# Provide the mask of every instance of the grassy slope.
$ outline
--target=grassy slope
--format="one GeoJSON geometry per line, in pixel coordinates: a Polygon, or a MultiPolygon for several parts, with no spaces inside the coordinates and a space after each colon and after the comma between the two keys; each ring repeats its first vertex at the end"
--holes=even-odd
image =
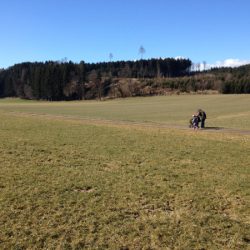
{"type": "Polygon", "coordinates": [[[152,97],[136,98],[120,99],[102,102],[91,101],[75,102],[55,102],[55,103],[14,100],[0,100],[0,110],[36,113],[41,114],[64,115],[82,118],[92,118],[116,120],[121,120],[145,122],[153,122],[176,125],[187,125],[188,121],[193,113],[199,108],[203,108],[208,114],[207,126],[218,127],[250,129],[250,95],[182,95],[180,96],[170,96],[152,97]]]}
{"type": "MultiPolygon", "coordinates": [[[[250,140],[249,136],[239,136],[227,134],[194,133],[190,131],[184,131],[157,129],[142,129],[84,125],[76,121],[62,121],[48,120],[36,117],[15,117],[1,112],[0,129],[0,169],[0,249],[43,249],[126,249],[247,249],[250,240],[249,229],[249,184],[250,140]]],[[[134,101],[140,103],[140,98],[134,101]]]]}

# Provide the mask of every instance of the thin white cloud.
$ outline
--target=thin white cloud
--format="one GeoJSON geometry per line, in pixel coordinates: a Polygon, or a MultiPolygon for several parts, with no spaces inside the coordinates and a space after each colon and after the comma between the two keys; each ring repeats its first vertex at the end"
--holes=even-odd
{"type": "Polygon", "coordinates": [[[221,67],[238,67],[243,65],[250,64],[250,60],[244,60],[236,59],[228,58],[230,59],[226,59],[222,61],[218,61],[213,64],[208,64],[207,66],[208,68],[221,67]]]}
{"type": "Polygon", "coordinates": [[[177,56],[174,58],[175,60],[186,59],[186,57],[182,56],[177,56]]]}

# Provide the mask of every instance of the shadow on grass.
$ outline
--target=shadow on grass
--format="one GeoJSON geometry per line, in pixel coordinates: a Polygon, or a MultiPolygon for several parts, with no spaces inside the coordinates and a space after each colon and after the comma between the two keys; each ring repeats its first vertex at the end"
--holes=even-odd
{"type": "Polygon", "coordinates": [[[206,127],[201,129],[205,130],[222,130],[225,128],[223,127],[206,127]]]}

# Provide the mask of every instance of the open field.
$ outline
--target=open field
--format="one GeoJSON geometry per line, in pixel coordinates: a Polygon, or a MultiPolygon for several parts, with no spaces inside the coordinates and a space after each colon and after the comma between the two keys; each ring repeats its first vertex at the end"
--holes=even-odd
{"type": "Polygon", "coordinates": [[[0,110],[18,112],[37,114],[45,114],[67,116],[80,119],[97,119],[117,121],[127,121],[149,123],[149,122],[164,124],[186,126],[191,116],[199,107],[206,111],[208,116],[207,125],[213,127],[237,128],[244,129],[250,129],[250,95],[181,95],[179,96],[171,96],[132,98],[124,99],[119,99],[101,102],[94,101],[68,102],[45,102],[27,101],[12,99],[6,99],[0,100],[0,110]]]}
{"type": "Polygon", "coordinates": [[[0,192],[0,249],[249,249],[250,243],[250,181],[250,135],[238,133],[214,133],[209,130],[194,132],[190,130],[179,130],[175,126],[185,126],[191,114],[199,107],[204,108],[208,114],[207,126],[233,128],[244,131],[250,130],[250,96],[219,96],[179,96],[129,99],[100,102],[95,101],[50,103],[7,99],[0,101],[0,192]],[[134,126],[132,122],[156,124],[156,127],[134,126]],[[159,124],[171,125],[171,128],[158,127],[159,124]],[[121,126],[117,121],[129,121],[121,126]],[[111,119],[114,123],[104,123],[111,119]]]}

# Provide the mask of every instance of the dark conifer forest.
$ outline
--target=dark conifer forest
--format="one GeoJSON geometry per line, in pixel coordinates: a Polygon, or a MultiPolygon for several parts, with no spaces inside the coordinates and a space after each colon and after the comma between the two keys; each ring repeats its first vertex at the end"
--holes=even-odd
{"type": "Polygon", "coordinates": [[[46,100],[54,101],[65,100],[98,99],[134,96],[161,95],[170,93],[193,92],[215,91],[226,94],[231,93],[250,93],[250,65],[243,66],[236,68],[219,68],[203,71],[191,71],[192,62],[188,59],[179,59],[167,58],[165,59],[155,59],[132,61],[125,61],[94,63],[90,64],[82,61],[80,63],[48,61],[44,63],[38,62],[28,62],[17,64],[6,69],[0,70],[0,97],[18,97],[27,99],[46,100]]]}

